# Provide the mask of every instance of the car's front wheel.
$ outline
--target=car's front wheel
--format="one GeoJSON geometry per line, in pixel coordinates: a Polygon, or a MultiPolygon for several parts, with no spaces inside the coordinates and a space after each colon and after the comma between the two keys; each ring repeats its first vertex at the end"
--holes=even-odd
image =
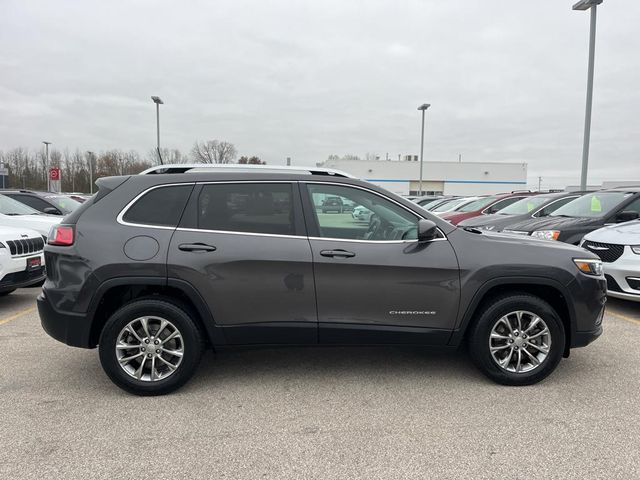
{"type": "Polygon", "coordinates": [[[507,295],[497,298],[480,311],[468,335],[470,353],[474,362],[483,373],[496,382],[507,385],[529,385],[539,382],[553,372],[561,359],[565,345],[565,334],[563,325],[556,312],[547,302],[536,296],[524,293],[507,295]]]}
{"type": "Polygon", "coordinates": [[[183,308],[167,300],[147,298],[134,301],[117,310],[107,321],[99,339],[99,352],[101,363],[105,372],[116,385],[129,392],[140,395],[160,395],[176,390],[188,381],[195,371],[202,355],[204,343],[202,335],[188,312],[183,308]]]}

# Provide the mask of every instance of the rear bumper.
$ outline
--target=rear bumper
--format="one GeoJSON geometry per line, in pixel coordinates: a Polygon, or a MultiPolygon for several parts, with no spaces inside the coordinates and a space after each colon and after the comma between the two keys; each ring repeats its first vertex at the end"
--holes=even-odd
{"type": "Polygon", "coordinates": [[[57,340],[68,345],[83,348],[92,348],[96,346],[90,343],[91,324],[85,315],[64,313],[57,311],[50,302],[44,290],[37,298],[37,305],[42,327],[48,335],[57,340]]]}
{"type": "Polygon", "coordinates": [[[571,347],[574,348],[584,347],[586,346],[595,340],[602,334],[603,330],[602,324],[594,330],[590,331],[579,331],[575,332],[572,336],[572,343],[571,347]]]}

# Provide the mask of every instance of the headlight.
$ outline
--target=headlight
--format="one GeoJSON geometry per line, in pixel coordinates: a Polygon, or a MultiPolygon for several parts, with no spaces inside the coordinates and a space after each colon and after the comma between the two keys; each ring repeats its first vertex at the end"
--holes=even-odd
{"type": "Polygon", "coordinates": [[[575,263],[579,270],[588,275],[599,276],[603,275],[603,266],[602,261],[593,259],[574,259],[574,263],[575,263]]]}
{"type": "Polygon", "coordinates": [[[637,246],[631,246],[631,250],[636,254],[639,254],[640,256],[640,245],[635,245],[637,246]]]}
{"type": "Polygon", "coordinates": [[[544,239],[549,240],[557,240],[560,234],[560,231],[554,230],[538,230],[540,231],[535,231],[532,233],[532,237],[544,239]]]}

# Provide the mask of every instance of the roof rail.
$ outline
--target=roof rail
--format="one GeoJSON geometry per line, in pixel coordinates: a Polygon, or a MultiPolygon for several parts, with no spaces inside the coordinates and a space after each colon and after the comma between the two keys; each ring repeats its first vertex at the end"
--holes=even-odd
{"type": "Polygon", "coordinates": [[[209,172],[213,170],[221,170],[233,172],[252,172],[252,171],[264,173],[286,173],[334,176],[336,177],[357,178],[345,172],[333,169],[317,167],[306,167],[275,165],[256,165],[234,164],[167,164],[152,167],[140,172],[141,175],[154,174],[196,173],[209,172]]]}

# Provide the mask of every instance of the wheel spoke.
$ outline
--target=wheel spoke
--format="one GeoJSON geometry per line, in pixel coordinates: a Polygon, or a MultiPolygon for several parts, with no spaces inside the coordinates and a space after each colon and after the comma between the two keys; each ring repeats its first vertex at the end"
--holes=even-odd
{"type": "Polygon", "coordinates": [[[504,368],[506,368],[510,362],[513,355],[514,350],[512,347],[508,355],[501,361],[500,360],[500,365],[504,368]]]}
{"type": "Polygon", "coordinates": [[[510,333],[513,333],[513,329],[511,325],[510,321],[508,318],[508,316],[504,316],[498,321],[506,325],[509,330],[510,333]]]}
{"type": "Polygon", "coordinates": [[[180,334],[178,330],[173,331],[168,337],[163,340],[161,340],[160,344],[162,345],[174,338],[181,338],[180,334]]]}
{"type": "Polygon", "coordinates": [[[549,352],[549,348],[546,346],[545,345],[539,346],[533,343],[530,343],[526,346],[531,347],[532,347],[545,354],[548,354],[549,352]]]}
{"type": "Polygon", "coordinates": [[[123,350],[132,349],[139,349],[141,344],[135,345],[123,343],[119,343],[116,345],[116,349],[120,349],[118,350],[125,349],[123,350]]]}
{"type": "Polygon", "coordinates": [[[164,363],[168,368],[172,371],[176,370],[177,367],[166,360],[161,356],[158,356],[157,359],[164,363]]]}
{"type": "Polygon", "coordinates": [[[181,351],[164,349],[163,348],[162,352],[165,353],[179,357],[181,357],[183,356],[183,352],[181,351]]]}
{"type": "Polygon", "coordinates": [[[511,337],[507,336],[506,336],[493,332],[490,337],[492,338],[490,339],[503,340],[507,340],[511,337]]]}
{"type": "Polygon", "coordinates": [[[531,322],[527,328],[528,329],[524,330],[524,333],[527,333],[533,329],[541,320],[539,317],[535,317],[531,322]]]}
{"type": "Polygon", "coordinates": [[[535,334],[528,337],[528,340],[531,340],[540,337],[540,336],[548,334],[549,332],[548,328],[546,328],[541,331],[535,334]]]}
{"type": "Polygon", "coordinates": [[[137,379],[141,379],[143,371],[144,366],[147,359],[146,355],[145,357],[144,355],[143,358],[138,369],[135,372],[135,376],[137,379]]]}
{"type": "Polygon", "coordinates": [[[141,325],[142,323],[143,330],[146,336],[146,338],[149,338],[151,336],[149,332],[148,325],[148,318],[144,317],[143,316],[140,320],[141,325]]]}
{"type": "Polygon", "coordinates": [[[164,319],[162,319],[161,322],[159,329],[156,332],[154,336],[158,339],[161,333],[165,328],[168,324],[168,323],[169,322],[164,319]]]}
{"type": "Polygon", "coordinates": [[[525,348],[524,351],[534,364],[536,366],[537,366],[541,363],[537,358],[537,357],[533,355],[525,348]]]}
{"type": "Polygon", "coordinates": [[[153,381],[155,380],[155,363],[156,357],[152,357],[151,361],[150,380],[153,381]]]}
{"type": "Polygon", "coordinates": [[[506,348],[510,348],[511,346],[510,344],[506,344],[504,345],[503,345],[495,347],[491,347],[491,351],[494,352],[506,349],[506,348]]]}
{"type": "Polygon", "coordinates": [[[119,363],[124,365],[132,360],[141,356],[144,355],[144,352],[140,352],[136,354],[128,357],[119,358],[119,363]]]}
{"type": "Polygon", "coordinates": [[[520,311],[519,310],[516,314],[518,326],[518,331],[522,332],[522,312],[520,311]]]}
{"type": "Polygon", "coordinates": [[[518,350],[517,355],[518,357],[516,367],[516,373],[519,373],[520,371],[522,360],[522,351],[520,350],[518,350]]]}
{"type": "Polygon", "coordinates": [[[143,343],[143,340],[138,334],[131,326],[127,326],[125,329],[125,331],[129,333],[135,337],[140,343],[143,343]]]}

